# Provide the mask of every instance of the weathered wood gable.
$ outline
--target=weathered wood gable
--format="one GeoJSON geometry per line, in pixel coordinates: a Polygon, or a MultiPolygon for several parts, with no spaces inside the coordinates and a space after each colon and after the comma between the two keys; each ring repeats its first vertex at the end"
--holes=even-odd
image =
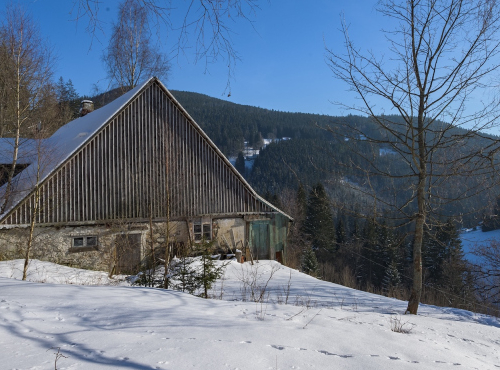
{"type": "MultiPolygon", "coordinates": [[[[51,172],[41,183],[40,209],[35,216],[37,224],[88,223],[135,219],[164,218],[168,215],[173,219],[205,215],[274,212],[279,211],[259,197],[162,84],[154,77],[121,109],[67,159],[51,172]]],[[[20,225],[30,223],[35,195],[31,193],[16,205],[2,220],[2,224],[20,225]]]]}

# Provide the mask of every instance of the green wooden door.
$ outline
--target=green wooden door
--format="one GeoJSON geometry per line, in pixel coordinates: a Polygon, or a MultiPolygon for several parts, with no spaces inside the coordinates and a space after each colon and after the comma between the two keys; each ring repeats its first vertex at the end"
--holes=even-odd
{"type": "Polygon", "coordinates": [[[268,221],[255,221],[250,223],[250,244],[252,247],[252,253],[254,254],[254,258],[265,259],[269,259],[269,225],[268,221]]]}

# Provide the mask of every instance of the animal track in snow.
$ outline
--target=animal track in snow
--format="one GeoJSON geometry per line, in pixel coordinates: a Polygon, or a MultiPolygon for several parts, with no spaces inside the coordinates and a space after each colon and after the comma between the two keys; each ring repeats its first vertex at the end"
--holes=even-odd
{"type": "Polygon", "coordinates": [[[323,350],[317,350],[317,352],[327,355],[340,357],[343,358],[351,358],[355,356],[350,354],[346,355],[342,355],[331,353],[327,351],[323,350]]]}
{"type": "Polygon", "coordinates": [[[279,350],[284,350],[285,348],[284,346],[274,345],[270,345],[271,347],[279,350]]]}

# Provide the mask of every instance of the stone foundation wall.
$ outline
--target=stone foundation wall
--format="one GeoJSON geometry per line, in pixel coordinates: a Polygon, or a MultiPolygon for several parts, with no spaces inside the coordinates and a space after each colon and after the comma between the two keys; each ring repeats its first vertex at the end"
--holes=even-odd
{"type": "MultiPolygon", "coordinates": [[[[111,271],[116,260],[116,254],[115,250],[117,235],[130,234],[140,234],[140,257],[141,261],[147,256],[151,247],[151,240],[148,223],[119,223],[112,225],[44,227],[35,228],[33,244],[31,250],[31,258],[38,259],[75,267],[105,271],[111,271]],[[84,238],[97,236],[97,245],[91,247],[74,245],[74,238],[84,238]]],[[[212,219],[212,235],[221,249],[240,250],[244,248],[246,223],[244,218],[236,218],[212,219]]],[[[189,245],[193,238],[192,221],[173,221],[168,223],[160,222],[153,224],[153,242],[155,248],[160,248],[168,243],[179,242],[189,245]]],[[[29,234],[29,228],[13,228],[11,229],[0,229],[0,258],[7,259],[24,258],[29,234]]]]}
{"type": "MultiPolygon", "coordinates": [[[[87,226],[83,227],[43,227],[35,228],[33,241],[30,253],[31,258],[43,260],[74,267],[107,271],[109,267],[114,238],[113,234],[108,228],[100,226],[87,226]],[[96,248],[77,248],[73,247],[73,239],[76,237],[85,237],[88,236],[95,236],[99,239],[96,248]]],[[[6,259],[17,258],[24,258],[28,242],[29,232],[29,228],[15,228],[17,229],[0,230],[0,250],[0,254],[4,254],[6,259]]]]}

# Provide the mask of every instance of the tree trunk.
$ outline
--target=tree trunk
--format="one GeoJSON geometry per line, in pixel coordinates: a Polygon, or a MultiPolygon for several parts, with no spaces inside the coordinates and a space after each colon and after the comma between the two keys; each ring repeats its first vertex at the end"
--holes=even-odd
{"type": "Polygon", "coordinates": [[[27,276],[27,272],[29,263],[31,250],[33,245],[34,233],[35,224],[39,209],[40,192],[39,185],[39,165],[38,163],[37,176],[37,180],[36,187],[34,195],[34,207],[31,211],[31,216],[29,234],[25,257],[23,272],[22,280],[26,280],[27,276]]]}
{"type": "MultiPolygon", "coordinates": [[[[424,117],[424,97],[423,89],[420,88],[421,93],[419,107],[419,113],[417,121],[417,140],[418,150],[417,159],[419,170],[419,174],[417,186],[417,200],[418,212],[415,219],[415,227],[413,245],[413,285],[406,312],[416,315],[417,313],[422,291],[422,249],[424,230],[424,226],[426,219],[426,215],[427,195],[426,191],[427,173],[427,161],[425,140],[424,117]]],[[[418,77],[418,68],[415,66],[416,73],[418,77]]],[[[421,86],[419,80],[419,87],[421,86]]]]}
{"type": "Polygon", "coordinates": [[[425,217],[423,214],[419,214],[416,221],[415,228],[415,232],[413,244],[413,283],[411,292],[406,313],[417,314],[418,308],[420,302],[422,289],[422,249],[424,222],[425,217]]]}

